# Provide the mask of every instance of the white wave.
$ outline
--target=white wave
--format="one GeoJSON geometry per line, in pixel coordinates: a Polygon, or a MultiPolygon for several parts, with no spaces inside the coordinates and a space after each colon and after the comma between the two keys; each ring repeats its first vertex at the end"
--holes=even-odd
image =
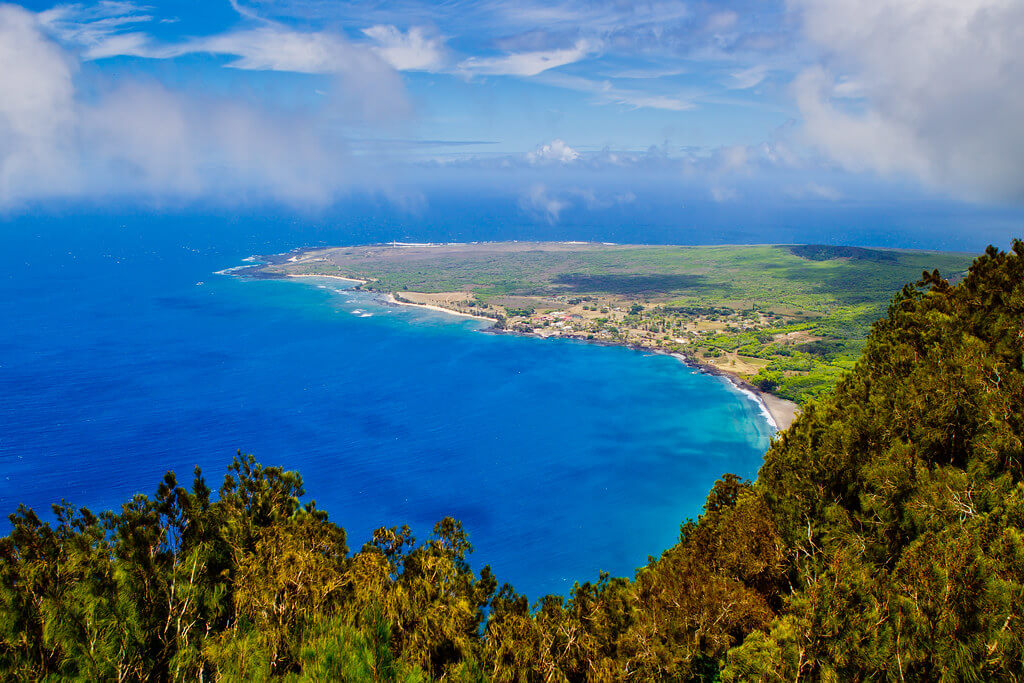
{"type": "Polygon", "coordinates": [[[739,392],[755,403],[758,407],[761,415],[774,430],[778,431],[778,425],[775,420],[764,401],[754,392],[744,387],[737,385],[734,381],[728,380],[731,385],[739,392]]]}
{"type": "Polygon", "coordinates": [[[217,271],[213,274],[220,275],[229,275],[234,272],[252,267],[248,265],[240,265],[238,266],[232,267],[217,271]]]}

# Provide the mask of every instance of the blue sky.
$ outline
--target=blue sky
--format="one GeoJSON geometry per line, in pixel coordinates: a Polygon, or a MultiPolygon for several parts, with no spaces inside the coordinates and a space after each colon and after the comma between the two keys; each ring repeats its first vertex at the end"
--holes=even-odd
{"type": "Polygon", "coordinates": [[[328,206],[352,195],[377,195],[412,208],[439,192],[505,191],[535,220],[557,223],[568,209],[600,209],[643,201],[643,190],[710,202],[858,203],[943,200],[984,209],[1019,206],[1024,196],[1024,138],[1017,129],[1024,118],[1024,6],[1018,0],[743,0],[731,2],[584,0],[506,2],[487,0],[326,2],[317,0],[134,3],[109,0],[68,4],[38,2],[0,6],[0,207],[14,212],[50,199],[102,201],[275,201],[307,207],[328,206]]]}

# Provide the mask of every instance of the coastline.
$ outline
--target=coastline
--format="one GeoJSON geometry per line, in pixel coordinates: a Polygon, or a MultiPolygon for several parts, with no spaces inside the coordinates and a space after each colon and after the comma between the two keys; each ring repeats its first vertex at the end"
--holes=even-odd
{"type": "Polygon", "coordinates": [[[723,370],[709,363],[703,362],[684,353],[674,352],[673,355],[689,366],[697,369],[706,374],[720,377],[731,384],[738,391],[746,395],[760,405],[763,414],[777,431],[784,431],[792,424],[800,413],[800,405],[794,402],[764,391],[751,384],[738,376],[723,370]]]}
{"type": "Polygon", "coordinates": [[[368,280],[364,280],[334,275],[320,274],[300,274],[288,273],[283,276],[290,278],[323,278],[336,279],[344,281],[357,283],[361,285],[369,282],[368,280]]]}
{"type": "MultiPolygon", "coordinates": [[[[706,374],[720,377],[731,384],[735,389],[757,403],[761,410],[762,415],[772,428],[778,432],[785,431],[794,422],[800,411],[799,404],[761,390],[737,376],[682,352],[634,344],[626,344],[566,336],[561,338],[607,346],[616,346],[629,348],[634,350],[673,356],[685,364],[706,374]]],[[[382,295],[387,305],[409,306],[444,314],[468,318],[490,323],[491,327],[483,328],[489,333],[518,335],[543,339],[541,335],[497,329],[493,327],[495,319],[463,312],[432,304],[424,304],[400,300],[392,292],[384,293],[375,292],[382,295]]],[[[369,280],[325,274],[274,273],[271,277],[303,278],[325,278],[341,280],[362,285],[367,284],[369,280]]]]}
{"type": "MultiPolygon", "coordinates": [[[[799,404],[759,389],[739,377],[710,364],[699,360],[685,353],[635,344],[624,344],[600,340],[592,340],[575,337],[559,337],[557,338],[602,346],[626,348],[647,353],[672,356],[684,364],[705,374],[722,378],[738,391],[757,403],[765,420],[778,432],[787,430],[800,414],[799,404]]],[[[492,334],[506,334],[543,339],[550,338],[532,333],[525,333],[508,330],[487,329],[492,334]]]]}
{"type": "Polygon", "coordinates": [[[699,369],[705,373],[721,377],[739,391],[759,404],[763,414],[777,431],[784,431],[790,427],[800,413],[799,405],[792,401],[761,390],[737,376],[724,371],[712,365],[704,363],[693,358],[685,357],[688,364],[699,369]]]}
{"type": "Polygon", "coordinates": [[[391,305],[406,306],[414,307],[429,310],[446,314],[474,319],[494,324],[495,319],[454,310],[431,304],[424,304],[407,301],[402,301],[396,298],[393,292],[386,295],[386,302],[391,305]]]}
{"type": "MultiPolygon", "coordinates": [[[[423,304],[407,301],[403,301],[396,298],[394,293],[386,293],[385,298],[386,304],[393,305],[415,307],[445,314],[469,318],[491,323],[496,323],[495,319],[454,310],[431,304],[423,304]]],[[[335,275],[321,274],[300,274],[288,273],[283,276],[290,278],[323,278],[336,279],[356,283],[360,285],[368,284],[369,280],[365,280],[335,275]]],[[[378,292],[369,292],[375,294],[381,294],[378,292]]]]}
{"type": "Polygon", "coordinates": [[[785,431],[795,420],[799,413],[799,405],[793,402],[760,390],[734,376],[721,374],[724,379],[734,386],[737,390],[758,403],[763,414],[776,431],[785,431]]]}

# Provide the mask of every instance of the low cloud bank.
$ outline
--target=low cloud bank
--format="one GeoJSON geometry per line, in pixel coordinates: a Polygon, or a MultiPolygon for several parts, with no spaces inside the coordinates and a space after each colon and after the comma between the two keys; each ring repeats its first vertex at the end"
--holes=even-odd
{"type": "MultiPolygon", "coordinates": [[[[80,84],[83,68],[78,56],[47,37],[39,16],[13,5],[0,5],[0,158],[0,205],[52,197],[150,196],[191,198],[216,196],[232,201],[254,198],[306,203],[326,203],[357,182],[366,184],[368,160],[355,158],[340,135],[330,132],[332,122],[380,120],[382,108],[393,114],[408,107],[399,75],[369,50],[357,59],[322,44],[320,52],[292,52],[293,58],[311,64],[337,57],[348,66],[338,70],[337,92],[327,93],[326,101],[347,111],[277,111],[245,102],[178,92],[154,82],[142,80],[80,84]]],[[[262,53],[256,47],[245,54],[243,68],[261,68],[262,53]]]]}
{"type": "Polygon", "coordinates": [[[909,176],[958,196],[980,200],[1024,201],[1024,137],[1019,133],[1024,114],[1024,3],[1008,0],[877,0],[868,4],[857,0],[791,0],[791,6],[802,14],[806,35],[821,47],[826,57],[822,63],[804,69],[792,85],[808,139],[848,169],[909,176]]]}

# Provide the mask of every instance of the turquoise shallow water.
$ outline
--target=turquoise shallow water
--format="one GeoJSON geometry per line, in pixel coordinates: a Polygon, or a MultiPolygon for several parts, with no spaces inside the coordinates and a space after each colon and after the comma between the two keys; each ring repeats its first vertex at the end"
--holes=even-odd
{"type": "Polygon", "coordinates": [[[405,307],[385,306],[371,295],[347,291],[339,281],[247,281],[211,274],[253,252],[295,247],[295,236],[220,235],[224,243],[172,235],[157,239],[130,232],[97,242],[78,232],[58,241],[32,237],[5,251],[0,315],[12,322],[0,336],[0,507],[6,514],[21,501],[42,510],[61,498],[99,510],[118,504],[137,491],[152,492],[164,470],[174,469],[184,481],[197,463],[216,484],[237,448],[303,473],[308,495],[349,531],[351,547],[360,546],[376,526],[408,523],[420,538],[445,514],[463,519],[475,548],[474,565],[491,564],[498,577],[534,597],[546,592],[566,593],[574,580],[594,579],[601,569],[623,576],[673,543],[683,519],[698,514],[711,483],[725,471],[753,477],[772,434],[755,403],[718,378],[702,375],[671,357],[567,341],[550,341],[484,333],[476,321],[405,307]]]}

